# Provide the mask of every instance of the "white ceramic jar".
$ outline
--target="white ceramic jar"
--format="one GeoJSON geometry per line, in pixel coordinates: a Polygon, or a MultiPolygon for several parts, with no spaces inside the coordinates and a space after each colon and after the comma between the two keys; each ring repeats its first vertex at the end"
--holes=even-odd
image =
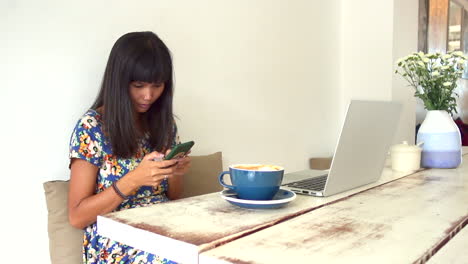
{"type": "Polygon", "coordinates": [[[422,149],[418,146],[414,145],[408,145],[407,141],[403,141],[403,143],[395,145],[391,147],[391,156],[392,170],[400,172],[412,172],[416,171],[420,169],[421,157],[421,153],[422,149]]]}

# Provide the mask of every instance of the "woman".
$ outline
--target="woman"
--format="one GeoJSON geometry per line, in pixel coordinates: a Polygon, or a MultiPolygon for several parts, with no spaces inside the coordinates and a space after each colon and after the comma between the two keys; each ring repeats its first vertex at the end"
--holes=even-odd
{"type": "Polygon", "coordinates": [[[165,263],[169,261],[148,253],[132,248],[98,235],[96,229],[96,216],[119,210],[150,205],[178,198],[181,192],[182,177],[190,168],[190,157],[184,157],[177,160],[160,160],[177,141],[177,129],[174,121],[172,108],[173,92],[173,70],[170,52],[164,43],[153,32],[132,32],[124,35],[117,40],[112,49],[108,60],[99,94],[93,105],[78,122],[72,134],[70,142],[70,164],[71,174],[68,206],[70,223],[76,228],[85,228],[83,256],[84,263],[165,263]]]}
{"type": "Polygon", "coordinates": [[[462,146],[468,146],[468,124],[464,122],[463,121],[460,117],[455,120],[454,121],[457,126],[459,129],[461,137],[462,146]]]}

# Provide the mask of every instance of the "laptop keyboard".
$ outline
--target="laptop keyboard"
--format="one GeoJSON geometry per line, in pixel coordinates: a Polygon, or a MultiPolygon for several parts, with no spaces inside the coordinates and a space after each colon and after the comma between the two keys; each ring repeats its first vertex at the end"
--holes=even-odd
{"type": "Polygon", "coordinates": [[[329,174],[325,174],[325,175],[320,176],[295,182],[289,183],[284,185],[291,188],[296,188],[309,190],[316,191],[323,191],[325,186],[326,180],[329,174]]]}

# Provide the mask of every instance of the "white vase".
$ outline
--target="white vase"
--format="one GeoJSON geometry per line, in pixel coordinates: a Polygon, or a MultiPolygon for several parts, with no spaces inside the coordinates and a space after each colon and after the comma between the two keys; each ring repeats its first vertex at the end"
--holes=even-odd
{"type": "Polygon", "coordinates": [[[417,143],[423,142],[421,157],[421,167],[432,168],[457,168],[461,163],[461,138],[459,129],[447,111],[437,110],[432,110],[427,112],[426,116],[418,131],[417,138],[417,143]]]}

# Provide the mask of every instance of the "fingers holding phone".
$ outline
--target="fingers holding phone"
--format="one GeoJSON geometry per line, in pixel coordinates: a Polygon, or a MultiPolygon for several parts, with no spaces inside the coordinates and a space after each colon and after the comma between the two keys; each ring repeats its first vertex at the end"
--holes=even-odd
{"type": "Polygon", "coordinates": [[[182,175],[187,173],[191,163],[191,159],[187,156],[194,144],[193,140],[188,142],[182,143],[175,146],[164,155],[161,153],[155,151],[146,155],[145,156],[135,170],[131,172],[132,178],[134,182],[138,187],[143,186],[158,186],[162,181],[171,177],[174,175],[182,175]]]}
{"type": "Polygon", "coordinates": [[[141,162],[131,173],[132,178],[134,182],[138,187],[145,186],[152,186],[156,187],[165,179],[169,177],[174,173],[175,169],[173,168],[176,164],[178,160],[162,160],[163,154],[157,152],[153,152],[148,154],[143,158],[141,162]]]}
{"type": "Polygon", "coordinates": [[[191,164],[191,160],[188,156],[188,153],[189,155],[194,144],[194,141],[189,141],[187,142],[176,145],[173,149],[168,150],[164,158],[166,160],[177,160],[177,164],[175,166],[175,170],[174,175],[182,175],[187,173],[189,169],[191,164]]]}
{"type": "Polygon", "coordinates": [[[164,160],[157,161],[153,161],[154,165],[152,173],[154,178],[157,183],[156,185],[158,185],[164,180],[166,180],[171,177],[175,172],[178,161],[177,159],[167,160],[162,159],[164,160]]]}

